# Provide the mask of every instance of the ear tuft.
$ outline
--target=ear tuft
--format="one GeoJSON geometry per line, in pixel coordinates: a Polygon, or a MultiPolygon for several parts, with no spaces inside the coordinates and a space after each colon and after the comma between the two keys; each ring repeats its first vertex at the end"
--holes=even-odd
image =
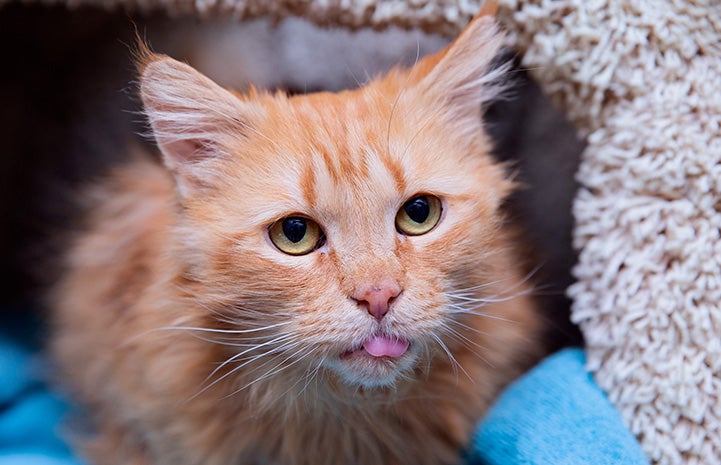
{"type": "Polygon", "coordinates": [[[248,127],[246,103],[188,65],[165,56],[153,54],[145,47],[139,50],[140,93],[144,108],[165,163],[181,186],[199,182],[199,171],[193,167],[206,160],[222,157],[224,144],[230,138],[243,136],[248,127]]]}
{"type": "Polygon", "coordinates": [[[492,16],[482,12],[474,18],[462,32],[457,39],[435,57],[433,67],[425,73],[419,84],[422,95],[427,94],[442,102],[449,110],[455,120],[478,127],[480,123],[482,106],[497,97],[505,89],[504,78],[508,71],[509,65],[496,66],[495,60],[502,48],[504,37],[492,16]]]}

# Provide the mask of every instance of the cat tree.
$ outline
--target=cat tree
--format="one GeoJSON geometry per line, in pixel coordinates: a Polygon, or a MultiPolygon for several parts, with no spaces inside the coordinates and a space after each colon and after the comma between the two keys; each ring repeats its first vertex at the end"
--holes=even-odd
{"type": "MultiPolygon", "coordinates": [[[[577,281],[568,291],[573,300],[572,319],[579,324],[585,337],[588,366],[652,461],[659,464],[721,463],[721,170],[721,6],[713,0],[644,0],[633,2],[618,0],[502,0],[498,15],[535,79],[563,110],[588,143],[577,176],[581,186],[575,201],[575,245],[579,251],[579,261],[573,272],[577,281]]],[[[207,16],[231,16],[241,19],[265,15],[275,17],[302,16],[318,24],[348,27],[399,25],[450,35],[457,33],[480,7],[481,0],[349,0],[229,0],[66,0],[70,5],[91,4],[103,7],[207,16]]]]}

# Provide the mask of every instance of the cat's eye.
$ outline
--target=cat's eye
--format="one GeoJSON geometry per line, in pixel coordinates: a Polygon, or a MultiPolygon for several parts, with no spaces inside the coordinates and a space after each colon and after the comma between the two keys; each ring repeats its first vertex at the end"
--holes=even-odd
{"type": "Polygon", "coordinates": [[[405,202],[396,215],[395,223],[398,231],[403,234],[412,236],[425,234],[434,228],[440,219],[442,210],[441,202],[439,198],[432,195],[418,195],[405,202]]]}
{"type": "Polygon", "coordinates": [[[324,241],[324,235],[321,229],[317,223],[310,219],[302,216],[290,216],[277,221],[270,226],[269,231],[269,236],[272,242],[278,249],[287,254],[292,255],[303,255],[311,252],[321,246],[324,241]]]}

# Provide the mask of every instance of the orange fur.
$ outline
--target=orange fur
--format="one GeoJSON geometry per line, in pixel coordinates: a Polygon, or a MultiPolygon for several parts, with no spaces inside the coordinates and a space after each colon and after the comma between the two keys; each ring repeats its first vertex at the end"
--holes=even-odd
{"type": "Polygon", "coordinates": [[[221,88],[185,64],[146,53],[141,66],[141,95],[166,166],[138,157],[93,191],[97,204],[68,258],[68,271],[57,289],[56,330],[53,348],[68,383],[93,415],[98,435],[84,439],[85,453],[96,464],[285,464],[289,465],[388,464],[454,464],[473,427],[500,388],[539,356],[536,340],[539,325],[499,206],[514,186],[503,168],[492,162],[480,119],[480,106],[494,91],[488,66],[501,41],[490,18],[477,18],[448,49],[407,71],[396,70],[356,91],[290,97],[254,92],[242,97],[221,88]],[[328,243],[308,255],[289,256],[274,248],[266,231],[275,221],[293,213],[313,218],[324,230],[328,243]],[[423,236],[403,236],[394,229],[395,214],[408,199],[420,193],[437,195],[444,204],[439,225],[423,236]],[[408,352],[398,359],[366,359],[350,362],[340,357],[377,330],[411,341],[408,352]],[[349,297],[362,286],[391,280],[403,289],[380,322],[349,297]]]}

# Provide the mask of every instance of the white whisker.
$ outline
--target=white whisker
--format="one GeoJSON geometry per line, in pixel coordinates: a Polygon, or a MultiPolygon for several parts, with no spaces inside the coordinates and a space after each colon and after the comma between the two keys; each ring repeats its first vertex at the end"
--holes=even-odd
{"type": "MultiPolygon", "coordinates": [[[[288,350],[292,350],[300,344],[296,341],[294,341],[287,335],[283,335],[285,342],[283,344],[268,351],[253,356],[246,359],[239,360],[239,357],[262,347],[261,345],[246,350],[229,358],[211,372],[202,383],[206,383],[225,366],[236,361],[241,361],[242,363],[203,387],[186,401],[190,401],[197,397],[222,381],[236,373],[244,368],[248,365],[264,357],[272,355],[276,353],[288,350]]],[[[282,340],[279,336],[278,340],[282,340]]],[[[269,344],[265,343],[263,346],[269,344]]]]}
{"type": "MultiPolygon", "coordinates": [[[[236,335],[251,334],[278,328],[291,323],[289,322],[282,322],[276,324],[268,325],[260,327],[248,329],[228,330],[216,328],[208,328],[192,326],[166,326],[154,328],[144,331],[132,337],[123,343],[120,347],[124,347],[143,337],[153,333],[162,332],[182,331],[191,333],[193,337],[204,341],[221,345],[234,346],[245,346],[245,344],[240,344],[205,338],[196,334],[192,334],[197,332],[202,333],[236,335]]],[[[263,339],[274,336],[267,335],[263,336],[245,337],[244,340],[263,339]]]]}
{"type": "MultiPolygon", "coordinates": [[[[238,361],[240,358],[249,353],[268,346],[269,345],[281,342],[283,344],[273,349],[274,350],[282,348],[288,344],[288,341],[293,342],[293,336],[290,334],[283,334],[269,341],[259,344],[254,344],[249,348],[234,355],[223,362],[210,373],[206,379],[206,381],[225,366],[231,363],[238,361]]],[[[261,356],[268,354],[264,352],[258,355],[261,356]]]]}
{"type": "Polygon", "coordinates": [[[454,329],[447,326],[442,329],[448,333],[457,340],[463,345],[472,353],[485,363],[494,368],[493,364],[489,362],[486,358],[471,347],[472,346],[481,350],[487,350],[487,349],[454,329]]]}
{"type": "MultiPolygon", "coordinates": [[[[447,321],[449,322],[459,326],[465,330],[478,334],[482,336],[490,336],[490,333],[474,328],[454,319],[451,319],[447,321]]],[[[504,320],[507,321],[509,320],[504,320]]]]}
{"type": "Polygon", "coordinates": [[[473,379],[460,364],[455,358],[444,342],[435,334],[431,336],[438,344],[448,357],[450,361],[455,375],[458,376],[458,370],[464,373],[464,375],[472,382],[476,382],[473,379]]]}
{"type": "Polygon", "coordinates": [[[278,323],[256,328],[247,329],[229,330],[213,328],[209,328],[186,326],[168,326],[156,328],[148,331],[169,330],[175,330],[198,331],[214,333],[231,334],[245,334],[258,332],[276,328],[290,324],[290,322],[282,322],[278,323]]]}
{"type": "MultiPolygon", "coordinates": [[[[263,375],[246,384],[240,388],[225,396],[224,399],[231,397],[237,394],[259,382],[275,375],[295,365],[311,355],[311,353],[302,348],[284,359],[284,360],[277,364],[263,375]],[[304,352],[306,353],[287,365],[283,366],[281,365],[293,357],[304,352]]],[[[262,367],[271,362],[272,360],[260,366],[262,367]]]]}
{"type": "Polygon", "coordinates": [[[299,394],[303,394],[306,390],[310,384],[312,382],[317,379],[318,374],[321,370],[322,366],[326,360],[326,357],[323,357],[312,371],[306,373],[306,382],[301,390],[299,394]]]}
{"type": "Polygon", "coordinates": [[[448,308],[452,309],[448,313],[451,315],[462,315],[466,314],[479,316],[484,318],[510,323],[516,323],[515,321],[510,319],[489,313],[481,310],[486,304],[477,306],[470,303],[464,303],[463,305],[459,304],[448,304],[448,308]]]}
{"type": "Polygon", "coordinates": [[[285,397],[288,393],[292,391],[294,387],[304,380],[306,381],[302,389],[299,391],[298,396],[302,394],[320,369],[322,365],[325,360],[324,356],[313,370],[309,370],[307,369],[302,377],[299,376],[297,381],[294,383],[285,391],[278,397],[280,398],[285,397]]]}

